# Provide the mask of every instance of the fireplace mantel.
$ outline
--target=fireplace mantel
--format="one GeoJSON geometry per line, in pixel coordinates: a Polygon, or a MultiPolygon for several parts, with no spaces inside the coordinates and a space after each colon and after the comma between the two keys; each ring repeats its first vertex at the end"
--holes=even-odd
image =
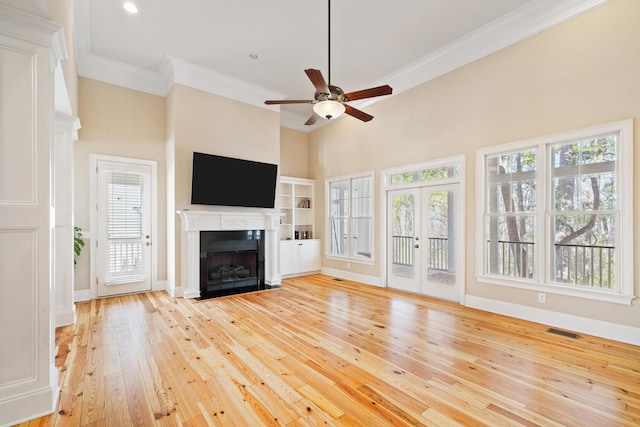
{"type": "Polygon", "coordinates": [[[276,213],[252,212],[211,211],[180,210],[176,212],[181,220],[181,279],[182,297],[187,298],[200,298],[200,231],[247,230],[265,230],[265,280],[267,285],[273,287],[279,285],[281,281],[278,259],[279,243],[278,232],[280,215],[276,213]]]}

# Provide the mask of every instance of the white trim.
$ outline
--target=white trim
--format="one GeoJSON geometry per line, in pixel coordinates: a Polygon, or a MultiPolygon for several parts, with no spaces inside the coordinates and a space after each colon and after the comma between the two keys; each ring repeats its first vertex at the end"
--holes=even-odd
{"type": "Polygon", "coordinates": [[[178,297],[184,297],[184,289],[180,286],[176,286],[173,282],[167,281],[166,284],[166,292],[171,296],[175,298],[178,297]]]}
{"type": "MultiPolygon", "coordinates": [[[[451,71],[555,26],[607,3],[612,0],[537,0],[522,7],[482,27],[398,70],[364,86],[368,88],[389,83],[394,89],[394,96],[438,77],[451,71]]],[[[89,0],[74,0],[74,23],[79,75],[147,92],[165,96],[172,85],[176,82],[229,97],[261,107],[279,111],[279,106],[265,106],[262,100],[282,98],[286,95],[265,96],[263,91],[273,92],[230,76],[226,76],[174,57],[165,58],[157,72],[147,70],[100,57],[90,52],[89,0]],[[179,69],[177,73],[165,70],[167,60],[179,69]]],[[[318,127],[300,126],[307,118],[293,113],[282,113],[280,125],[308,133],[318,127]]],[[[367,99],[353,103],[353,107],[364,108],[389,97],[367,99]]]]}
{"type": "Polygon", "coordinates": [[[533,290],[542,290],[546,292],[569,296],[622,304],[631,304],[634,298],[633,253],[633,119],[627,119],[614,122],[483,148],[476,150],[476,182],[482,189],[476,193],[476,275],[478,281],[533,290]],[[616,282],[620,288],[616,294],[606,292],[567,286],[551,282],[548,265],[549,261],[548,246],[551,234],[548,221],[549,203],[547,196],[550,179],[548,169],[550,158],[548,151],[549,145],[577,140],[616,132],[620,134],[619,147],[620,151],[616,159],[617,203],[616,211],[620,214],[621,222],[619,229],[624,231],[616,234],[616,257],[616,282]],[[538,208],[534,214],[538,225],[536,232],[536,240],[544,244],[536,245],[535,255],[537,260],[535,277],[529,280],[498,276],[492,276],[484,272],[486,254],[484,217],[485,213],[485,157],[490,155],[514,152],[529,148],[536,148],[538,192],[536,201],[538,208]]]}
{"type": "Polygon", "coordinates": [[[321,274],[357,282],[378,287],[385,287],[384,283],[381,277],[360,274],[342,270],[338,269],[322,267],[321,274]]]}
{"type": "Polygon", "coordinates": [[[77,61],[78,75],[120,86],[144,92],[161,96],[166,96],[168,92],[167,84],[158,73],[113,60],[96,55],[87,53],[79,56],[77,61]]]}
{"type": "Polygon", "coordinates": [[[510,278],[505,277],[484,275],[475,277],[478,282],[494,285],[528,290],[572,297],[611,303],[630,305],[636,297],[632,295],[623,295],[592,289],[584,289],[568,286],[563,286],[559,284],[550,284],[526,281],[526,279],[510,278]]]}
{"type": "Polygon", "coordinates": [[[65,326],[74,324],[76,319],[76,308],[74,303],[71,309],[64,307],[56,307],[55,312],[55,327],[65,326]]]}
{"type": "MultiPolygon", "coordinates": [[[[59,392],[59,386],[53,387],[49,386],[33,390],[15,397],[0,401],[0,426],[6,426],[15,425],[44,416],[51,414],[55,411],[59,392]]],[[[53,371],[49,384],[53,384],[57,384],[58,380],[58,371],[56,367],[52,365],[53,371]]]]}
{"type": "Polygon", "coordinates": [[[640,345],[640,328],[588,318],[532,307],[470,295],[466,296],[465,306],[511,317],[578,332],[634,345],[640,345]]]}
{"type": "Polygon", "coordinates": [[[609,2],[612,0],[540,0],[530,3],[464,36],[450,44],[439,49],[407,66],[372,83],[372,86],[388,83],[394,88],[394,95],[398,94],[445,74],[449,72],[564,22],[609,2]]]}
{"type": "MultiPolygon", "coordinates": [[[[51,59],[64,59],[56,56],[66,50],[64,42],[64,37],[58,39],[61,35],[61,26],[51,21],[36,15],[1,4],[0,5],[0,33],[4,34],[8,34],[17,39],[49,48],[53,47],[54,42],[58,45],[49,53],[51,59]]],[[[57,63],[52,61],[52,71],[57,63]]]]}
{"type": "Polygon", "coordinates": [[[285,98],[286,95],[239,79],[235,77],[223,74],[204,67],[199,66],[175,57],[165,56],[161,66],[162,75],[173,74],[173,81],[165,82],[167,89],[176,83],[232,99],[259,107],[275,111],[279,111],[279,106],[265,105],[264,99],[278,99],[285,98]],[[171,71],[163,70],[166,67],[170,67],[171,71]]]}
{"type": "Polygon", "coordinates": [[[91,294],[91,290],[89,289],[83,289],[81,290],[75,290],[74,293],[74,301],[76,302],[85,301],[89,301],[92,299],[91,294]]]}

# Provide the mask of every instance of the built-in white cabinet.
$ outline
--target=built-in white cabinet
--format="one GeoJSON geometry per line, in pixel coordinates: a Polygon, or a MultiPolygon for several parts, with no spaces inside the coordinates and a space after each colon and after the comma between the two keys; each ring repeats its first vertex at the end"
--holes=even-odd
{"type": "Polygon", "coordinates": [[[289,240],[281,241],[280,248],[280,268],[282,276],[291,276],[320,271],[321,267],[321,240],[315,239],[309,239],[307,240],[289,240]]]}
{"type": "Polygon", "coordinates": [[[280,236],[281,240],[297,240],[310,239],[314,238],[314,208],[315,204],[313,199],[314,191],[314,181],[308,179],[288,177],[280,177],[280,207],[281,211],[280,232],[280,236]]]}
{"type": "Polygon", "coordinates": [[[314,198],[314,181],[309,179],[289,177],[282,176],[280,180],[280,207],[281,211],[280,228],[280,272],[282,276],[295,275],[319,271],[321,267],[321,243],[320,239],[315,239],[314,214],[315,203],[314,198]]]}

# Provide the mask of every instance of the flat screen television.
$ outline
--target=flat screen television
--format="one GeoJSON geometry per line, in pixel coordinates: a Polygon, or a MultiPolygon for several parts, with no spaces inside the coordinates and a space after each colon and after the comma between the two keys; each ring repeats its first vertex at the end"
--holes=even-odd
{"type": "Polygon", "coordinates": [[[277,179],[277,165],[202,153],[193,152],[191,204],[247,207],[274,208],[277,179]]]}

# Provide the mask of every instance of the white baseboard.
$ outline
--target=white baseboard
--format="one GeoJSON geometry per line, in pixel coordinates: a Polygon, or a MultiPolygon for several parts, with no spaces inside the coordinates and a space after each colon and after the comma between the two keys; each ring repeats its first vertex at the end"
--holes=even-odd
{"type": "Polygon", "coordinates": [[[640,328],[634,327],[577,316],[526,306],[470,295],[465,295],[465,306],[542,324],[625,343],[636,345],[640,345],[640,328]]]}
{"type": "Polygon", "coordinates": [[[75,303],[71,309],[65,308],[56,308],[55,313],[55,327],[65,326],[75,324],[76,316],[75,303]]]}
{"type": "Polygon", "coordinates": [[[87,301],[91,300],[91,290],[89,289],[84,289],[80,290],[75,290],[74,293],[74,301],[77,302],[83,301],[87,301]]]}
{"type": "Polygon", "coordinates": [[[365,275],[351,272],[337,269],[325,268],[323,266],[321,273],[327,275],[348,280],[359,282],[370,285],[380,287],[384,287],[383,282],[380,277],[374,276],[365,275]]]}
{"type": "MultiPolygon", "coordinates": [[[[16,397],[11,397],[5,400],[0,400],[0,426],[9,426],[19,424],[37,418],[53,413],[57,404],[58,392],[58,386],[54,387],[47,387],[21,394],[16,397]]],[[[57,369],[53,366],[54,371],[57,379],[57,369]]]]}
{"type": "Polygon", "coordinates": [[[182,288],[169,281],[165,281],[165,291],[175,298],[176,297],[182,297],[184,293],[182,288]]]}
{"type": "Polygon", "coordinates": [[[154,282],[152,287],[152,291],[156,291],[167,290],[169,282],[166,280],[158,280],[154,282]]]}

